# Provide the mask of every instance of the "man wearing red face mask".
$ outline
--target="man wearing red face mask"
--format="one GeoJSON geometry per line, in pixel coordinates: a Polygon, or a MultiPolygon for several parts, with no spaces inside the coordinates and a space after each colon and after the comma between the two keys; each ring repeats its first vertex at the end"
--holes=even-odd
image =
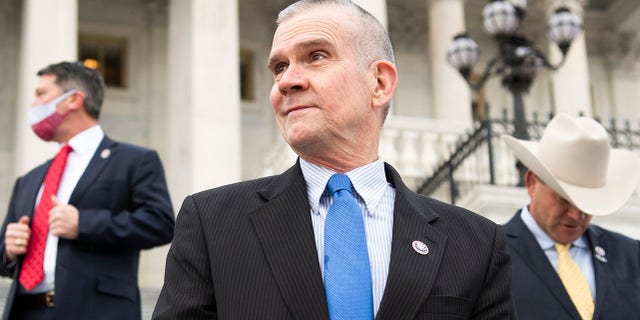
{"type": "Polygon", "coordinates": [[[48,66],[38,72],[39,80],[35,93],[35,99],[29,110],[29,122],[35,134],[45,141],[56,141],[61,147],[52,160],[34,169],[16,181],[0,237],[0,275],[12,277],[14,281],[9,292],[3,319],[141,319],[140,299],[137,283],[139,251],[170,242],[173,234],[174,217],[162,165],[156,152],[142,147],[114,141],[106,136],[98,122],[104,95],[104,83],[100,73],[79,63],[62,62],[48,66]]]}

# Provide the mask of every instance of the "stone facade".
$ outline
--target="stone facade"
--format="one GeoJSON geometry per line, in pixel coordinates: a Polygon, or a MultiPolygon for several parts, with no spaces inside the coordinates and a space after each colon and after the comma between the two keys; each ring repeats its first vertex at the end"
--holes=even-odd
{"type": "MultiPolygon", "coordinates": [[[[37,140],[26,124],[26,110],[31,100],[37,69],[51,62],[76,59],[78,37],[113,37],[126,40],[125,87],[108,87],[101,123],[108,135],[115,139],[128,141],[157,149],[163,159],[175,208],[179,208],[185,195],[204,189],[275,172],[292,164],[296,158],[283,143],[273,117],[268,97],[272,79],[266,65],[277,12],[292,1],[278,0],[240,0],[218,1],[177,0],[0,0],[0,112],[0,208],[6,208],[14,179],[53,155],[52,147],[37,140]],[[245,100],[240,95],[243,89],[251,91],[245,100]],[[241,62],[246,67],[244,75],[240,71],[241,62]],[[78,23],[60,24],[70,19],[78,23]]],[[[453,143],[474,126],[470,99],[483,100],[492,105],[492,114],[497,117],[501,108],[511,112],[511,96],[498,79],[489,80],[482,93],[472,93],[457,72],[447,65],[444,55],[452,34],[466,30],[481,45],[481,67],[496,53],[494,41],[482,31],[481,12],[485,1],[445,0],[359,0],[360,4],[386,21],[396,52],[400,80],[391,115],[384,132],[381,154],[407,178],[417,180],[430,174],[429,167],[445,158],[453,143]]],[[[544,52],[551,50],[545,32],[545,13],[560,2],[583,8],[585,34],[572,47],[570,72],[559,74],[541,70],[525,100],[528,114],[535,112],[543,116],[549,112],[578,112],[640,124],[640,117],[635,104],[640,98],[640,35],[640,3],[634,0],[591,1],[586,5],[580,0],[531,1],[522,28],[544,52]]],[[[167,246],[143,253],[140,270],[141,286],[160,287],[167,246]]]]}

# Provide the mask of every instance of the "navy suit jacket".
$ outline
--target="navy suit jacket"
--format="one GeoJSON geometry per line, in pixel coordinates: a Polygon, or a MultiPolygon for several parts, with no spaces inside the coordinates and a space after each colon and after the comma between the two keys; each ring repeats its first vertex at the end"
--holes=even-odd
{"type": "MultiPolygon", "coordinates": [[[[513,275],[513,295],[519,320],[555,319],[580,319],[579,315],[554,268],[530,231],[523,222],[519,211],[504,227],[512,259],[513,275]]],[[[594,319],[640,319],[640,242],[596,226],[591,225],[586,232],[589,244],[594,252],[593,260],[596,286],[596,295],[594,319]],[[605,254],[596,258],[595,247],[601,247],[605,254]]]]}
{"type": "MultiPolygon", "coordinates": [[[[132,145],[113,141],[105,136],[70,197],[69,203],[79,210],[79,234],[76,240],[59,239],[55,273],[55,319],[99,319],[138,320],[141,316],[137,274],[140,250],[168,243],[173,237],[174,217],[163,170],[159,157],[155,151],[132,145]]],[[[16,181],[3,227],[0,242],[0,252],[2,259],[0,274],[14,279],[8,295],[3,319],[9,319],[13,300],[18,291],[19,284],[17,280],[21,262],[6,265],[4,235],[8,223],[18,221],[22,215],[29,215],[33,221],[34,206],[38,192],[51,161],[31,171],[16,181]]]]}
{"type": "MultiPolygon", "coordinates": [[[[153,319],[279,319],[329,320],[326,300],[313,232],[306,183],[298,163],[283,174],[221,187],[189,196],[185,199],[177,219],[175,236],[167,258],[165,282],[155,309],[153,319]]],[[[509,319],[514,311],[510,293],[510,267],[504,235],[500,226],[467,210],[437,201],[410,191],[402,182],[397,172],[385,164],[387,180],[396,188],[391,258],[387,284],[376,319],[509,319]],[[430,252],[426,255],[418,254],[411,246],[414,239],[426,243],[430,252]]]]}

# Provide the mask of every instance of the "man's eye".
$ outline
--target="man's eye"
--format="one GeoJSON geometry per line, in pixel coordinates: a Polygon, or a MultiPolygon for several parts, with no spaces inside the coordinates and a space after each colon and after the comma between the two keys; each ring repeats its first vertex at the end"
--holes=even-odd
{"type": "Polygon", "coordinates": [[[287,68],[288,67],[287,64],[283,63],[278,63],[274,68],[273,72],[277,75],[283,73],[287,68]]]}
{"type": "Polygon", "coordinates": [[[322,53],[318,52],[316,52],[311,55],[311,60],[313,61],[317,61],[325,58],[325,57],[322,53]]]}
{"type": "Polygon", "coordinates": [[[556,194],[556,200],[563,205],[570,205],[571,203],[567,200],[563,198],[559,195],[556,194]]]}

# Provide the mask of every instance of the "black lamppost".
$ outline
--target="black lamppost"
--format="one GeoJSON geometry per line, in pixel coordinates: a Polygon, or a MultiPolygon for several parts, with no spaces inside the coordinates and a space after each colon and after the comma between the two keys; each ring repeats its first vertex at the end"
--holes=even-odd
{"type": "Polygon", "coordinates": [[[553,70],[558,69],[564,62],[571,43],[582,30],[582,23],[580,18],[564,7],[557,9],[549,20],[548,25],[548,37],[558,46],[562,53],[562,60],[556,65],[550,63],[545,55],[533,45],[531,41],[518,31],[519,22],[525,17],[526,0],[492,0],[483,9],[483,24],[486,31],[494,37],[499,47],[499,54],[489,61],[479,81],[475,82],[471,81],[472,67],[477,61],[479,50],[478,44],[464,33],[456,36],[447,54],[448,62],[458,70],[473,90],[480,90],[491,75],[502,75],[502,85],[512,93],[513,100],[514,130],[513,137],[529,140],[523,102],[523,94],[528,91],[535,77],[538,68],[542,67],[553,70]]]}

